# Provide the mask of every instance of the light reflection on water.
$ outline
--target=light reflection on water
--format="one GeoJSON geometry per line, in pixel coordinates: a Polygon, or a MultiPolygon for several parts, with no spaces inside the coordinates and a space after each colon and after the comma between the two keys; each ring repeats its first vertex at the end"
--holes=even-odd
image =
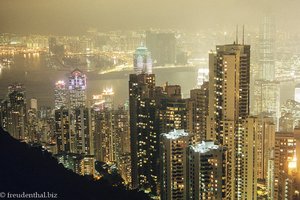
{"type": "MultiPolygon", "coordinates": [[[[37,56],[30,56],[16,55],[13,64],[10,69],[6,69],[0,73],[0,99],[4,98],[7,92],[7,86],[13,82],[20,82],[24,84],[26,88],[27,101],[31,98],[37,98],[40,106],[44,105],[53,106],[54,102],[54,92],[53,88],[56,81],[59,80],[63,80],[67,81],[68,74],[73,69],[67,70],[56,70],[48,68],[43,55],[37,56]]],[[[124,103],[128,98],[128,72],[119,72],[113,75],[109,74],[98,76],[87,76],[88,97],[91,98],[93,94],[98,94],[108,87],[112,87],[115,93],[115,104],[118,105],[124,103]]],[[[155,69],[154,72],[156,75],[156,85],[162,85],[167,81],[171,84],[176,84],[181,85],[183,96],[188,98],[189,94],[189,90],[193,88],[196,84],[197,76],[197,69],[189,69],[185,71],[183,70],[179,71],[176,69],[155,69]]],[[[88,71],[87,67],[82,71],[88,71]]]]}

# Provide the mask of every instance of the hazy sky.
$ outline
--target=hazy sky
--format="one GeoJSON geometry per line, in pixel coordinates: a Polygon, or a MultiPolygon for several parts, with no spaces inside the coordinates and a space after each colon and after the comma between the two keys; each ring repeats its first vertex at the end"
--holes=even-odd
{"type": "Polygon", "coordinates": [[[275,17],[277,26],[292,29],[300,30],[300,12],[300,0],[0,0],[0,32],[33,33],[60,33],[75,34],[84,32],[90,27],[95,27],[100,31],[115,30],[120,29],[120,30],[156,28],[160,28],[167,29],[171,28],[201,30],[209,27],[224,26],[235,26],[235,24],[255,25],[259,23],[260,18],[266,13],[270,13],[275,17]]]}

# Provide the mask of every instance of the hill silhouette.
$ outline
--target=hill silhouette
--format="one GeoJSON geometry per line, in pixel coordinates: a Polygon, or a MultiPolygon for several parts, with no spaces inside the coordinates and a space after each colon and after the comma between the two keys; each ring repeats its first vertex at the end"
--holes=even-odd
{"type": "Polygon", "coordinates": [[[25,143],[20,142],[12,137],[0,127],[0,192],[21,193],[39,193],[48,192],[57,194],[57,199],[88,200],[103,200],[108,199],[112,200],[116,199],[134,199],[138,200],[143,199],[150,199],[145,194],[137,191],[127,190],[123,187],[113,187],[106,181],[101,180],[95,181],[79,175],[65,168],[60,164],[57,161],[51,154],[41,148],[31,147],[25,143]]]}

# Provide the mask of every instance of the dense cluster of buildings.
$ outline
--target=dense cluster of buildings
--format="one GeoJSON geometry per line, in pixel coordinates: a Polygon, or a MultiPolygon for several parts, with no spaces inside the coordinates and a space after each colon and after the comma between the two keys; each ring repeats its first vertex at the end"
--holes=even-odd
{"type": "Polygon", "coordinates": [[[182,98],[180,85],[172,85],[168,83],[162,86],[156,85],[156,77],[152,69],[153,65],[166,65],[176,63],[175,35],[170,33],[159,33],[152,31],[146,32],[146,41],[147,47],[143,45],[137,48],[133,54],[133,73],[129,75],[129,102],[121,106],[114,105],[114,94],[112,89],[108,88],[98,95],[93,95],[92,99],[87,99],[87,76],[77,68],[71,72],[67,82],[59,79],[54,86],[55,109],[38,107],[36,99],[30,99],[30,106],[27,106],[25,87],[18,83],[9,86],[7,95],[0,105],[0,123],[13,137],[31,144],[40,144],[49,151],[67,168],[79,174],[93,176],[97,178],[101,176],[95,169],[95,161],[104,162],[117,168],[125,182],[130,188],[143,190],[155,199],[239,199],[298,199],[300,190],[300,128],[299,124],[300,116],[299,87],[295,87],[295,99],[289,101],[280,108],[280,84],[276,78],[274,54],[272,23],[267,17],[262,25],[259,57],[256,64],[262,69],[253,77],[250,61],[252,57],[249,45],[236,41],[232,44],[217,45],[215,50],[209,52],[209,70],[200,69],[197,88],[190,90],[190,98],[182,98]]]}

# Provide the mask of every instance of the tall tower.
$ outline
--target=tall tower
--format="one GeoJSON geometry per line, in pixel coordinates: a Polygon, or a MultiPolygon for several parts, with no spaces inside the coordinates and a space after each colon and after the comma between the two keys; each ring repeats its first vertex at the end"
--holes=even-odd
{"type": "Polygon", "coordinates": [[[227,124],[231,123],[235,124],[234,130],[237,129],[237,126],[242,120],[247,118],[249,114],[249,95],[250,73],[250,45],[229,44],[229,45],[216,46],[216,52],[210,53],[209,58],[209,109],[209,127],[207,131],[207,139],[216,139],[221,144],[226,144],[227,142],[223,124],[227,124]]]}
{"type": "Polygon", "coordinates": [[[133,55],[133,59],[134,71],[136,74],[146,73],[148,74],[152,74],[152,61],[151,54],[145,46],[142,46],[138,47],[133,55]]]}
{"type": "Polygon", "coordinates": [[[55,109],[60,109],[62,107],[67,107],[68,105],[68,95],[66,85],[64,81],[60,80],[55,83],[54,97],[55,99],[55,109]]]}
{"type": "Polygon", "coordinates": [[[199,88],[194,89],[190,91],[190,98],[187,103],[188,108],[187,119],[187,127],[189,131],[190,132],[194,134],[201,141],[206,140],[206,131],[208,112],[209,92],[208,90],[209,84],[208,82],[204,82],[199,88]]]}
{"type": "Polygon", "coordinates": [[[280,84],[277,80],[276,82],[275,71],[275,26],[272,17],[267,16],[264,17],[260,27],[258,51],[258,59],[257,66],[259,67],[258,72],[258,76],[254,78],[253,84],[250,86],[253,88],[252,93],[254,98],[252,98],[251,103],[251,114],[255,115],[266,114],[271,117],[273,117],[276,125],[276,130],[278,130],[278,127],[280,115],[280,84]]]}
{"type": "Polygon", "coordinates": [[[74,123],[75,141],[75,149],[76,153],[81,154],[90,155],[94,155],[94,147],[93,136],[92,134],[94,130],[93,123],[92,124],[93,114],[90,108],[81,107],[77,107],[73,112],[74,123]]]}
{"type": "Polygon", "coordinates": [[[8,109],[6,113],[7,113],[6,118],[6,128],[9,133],[15,138],[17,139],[24,140],[26,139],[26,131],[25,127],[26,117],[26,103],[25,88],[22,84],[16,83],[17,84],[13,84],[9,85],[8,90],[7,100],[8,104],[6,108],[8,109]]]}
{"type": "Polygon", "coordinates": [[[142,188],[146,190],[150,190],[151,193],[155,194],[157,190],[158,172],[158,158],[159,138],[158,115],[157,102],[154,95],[155,93],[155,74],[130,74],[129,81],[129,108],[130,118],[131,154],[132,176],[132,188],[142,188]]]}
{"type": "MultiPolygon", "coordinates": [[[[247,119],[249,115],[249,95],[250,73],[250,45],[230,44],[228,45],[216,46],[216,52],[209,55],[209,115],[207,123],[207,133],[206,138],[210,140],[215,140],[221,145],[227,147],[227,179],[226,197],[232,199],[249,199],[250,195],[254,196],[256,192],[255,188],[251,191],[247,190],[247,196],[243,191],[243,187],[248,184],[245,176],[243,176],[243,171],[253,170],[253,166],[249,169],[245,169],[249,165],[243,165],[244,169],[242,169],[240,164],[241,158],[246,150],[242,148],[245,142],[245,131],[243,131],[248,124],[247,119]]],[[[247,163],[252,163],[252,160],[248,160],[247,163]]],[[[248,158],[253,159],[254,157],[248,158]]]]}
{"type": "Polygon", "coordinates": [[[264,17],[262,22],[260,26],[259,43],[259,66],[261,67],[259,79],[269,81],[273,81],[275,78],[275,68],[274,49],[275,27],[271,17],[267,16],[265,17],[264,17]]]}
{"type": "Polygon", "coordinates": [[[186,166],[187,168],[186,160],[187,162],[187,154],[189,143],[190,143],[191,135],[183,130],[175,130],[167,133],[161,134],[161,149],[160,153],[161,163],[160,162],[161,170],[161,200],[176,200],[187,199],[187,186],[188,178],[187,171],[186,166]]]}
{"type": "Polygon", "coordinates": [[[164,89],[165,96],[160,99],[159,115],[160,119],[160,133],[164,133],[169,132],[174,129],[182,129],[186,130],[186,116],[187,112],[186,107],[186,102],[185,100],[181,98],[181,87],[178,85],[166,85],[164,89]]]}
{"type": "Polygon", "coordinates": [[[224,147],[215,144],[211,141],[202,141],[202,143],[195,144],[189,147],[188,158],[188,193],[189,199],[219,199],[217,200],[225,199],[226,195],[226,181],[225,183],[226,175],[226,151],[224,147]]]}
{"type": "Polygon", "coordinates": [[[71,74],[69,78],[69,94],[70,102],[69,100],[70,106],[70,108],[73,109],[81,106],[85,106],[86,104],[86,75],[78,69],[75,69],[71,74]]]}
{"type": "Polygon", "coordinates": [[[71,113],[69,109],[62,107],[60,109],[56,109],[55,112],[55,133],[56,137],[57,149],[58,153],[62,153],[64,152],[71,153],[75,153],[75,144],[75,139],[71,118],[71,113]]]}

